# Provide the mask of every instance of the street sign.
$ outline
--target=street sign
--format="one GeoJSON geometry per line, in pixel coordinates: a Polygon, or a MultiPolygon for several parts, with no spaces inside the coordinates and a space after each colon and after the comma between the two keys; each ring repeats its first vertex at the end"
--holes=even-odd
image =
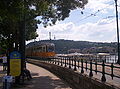
{"type": "Polygon", "coordinates": [[[21,73],[21,56],[19,52],[15,51],[14,51],[10,53],[10,75],[13,76],[19,76],[21,73]]]}

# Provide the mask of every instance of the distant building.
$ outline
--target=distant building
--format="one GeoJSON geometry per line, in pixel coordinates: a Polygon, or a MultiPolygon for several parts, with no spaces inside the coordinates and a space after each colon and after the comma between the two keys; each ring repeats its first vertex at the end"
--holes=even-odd
{"type": "Polygon", "coordinates": [[[97,47],[85,48],[82,50],[82,53],[108,53],[112,54],[116,53],[116,49],[112,47],[106,46],[102,47],[97,47]]]}
{"type": "Polygon", "coordinates": [[[79,49],[72,49],[68,50],[68,53],[81,53],[81,50],[79,49]]]}

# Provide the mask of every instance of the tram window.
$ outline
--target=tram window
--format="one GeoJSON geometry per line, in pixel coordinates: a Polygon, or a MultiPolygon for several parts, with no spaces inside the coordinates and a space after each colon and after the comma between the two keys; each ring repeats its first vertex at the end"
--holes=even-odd
{"type": "Polygon", "coordinates": [[[37,51],[35,50],[37,49],[33,48],[33,52],[37,51]]]}
{"type": "Polygon", "coordinates": [[[54,51],[54,47],[53,46],[49,46],[48,48],[48,52],[53,52],[54,51]]]}
{"type": "Polygon", "coordinates": [[[43,46],[42,48],[42,52],[46,52],[46,47],[43,46]]]}
{"type": "Polygon", "coordinates": [[[38,48],[36,46],[35,51],[36,52],[38,52],[38,48]]]}
{"type": "Polygon", "coordinates": [[[46,44],[45,48],[45,52],[48,52],[48,49],[46,44]]]}
{"type": "Polygon", "coordinates": [[[39,47],[39,52],[42,52],[42,47],[39,47]]]}
{"type": "Polygon", "coordinates": [[[34,47],[33,50],[33,52],[36,52],[36,47],[34,47]]]}

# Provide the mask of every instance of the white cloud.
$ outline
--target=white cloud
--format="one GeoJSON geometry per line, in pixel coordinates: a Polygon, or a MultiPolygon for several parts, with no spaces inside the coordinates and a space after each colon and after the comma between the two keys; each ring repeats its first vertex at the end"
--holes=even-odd
{"type": "Polygon", "coordinates": [[[96,12],[97,10],[101,10],[102,13],[107,13],[107,9],[113,9],[114,1],[110,0],[89,0],[88,4],[84,7],[87,9],[90,9],[91,12],[96,12]],[[110,3],[108,2],[113,1],[110,3]]]}
{"type": "MultiPolygon", "coordinates": [[[[115,22],[116,22],[114,18],[102,19],[105,17],[109,16],[113,16],[115,15],[114,12],[113,13],[115,6],[114,8],[114,0],[89,0],[89,3],[85,6],[85,10],[89,11],[89,14],[92,13],[96,12],[98,10],[105,9],[101,11],[103,12],[99,14],[98,17],[100,16],[100,18],[98,19],[93,19],[97,21],[95,22],[96,21],[92,22],[88,22],[88,19],[86,22],[86,18],[84,21],[83,19],[84,23],[84,24],[79,23],[79,26],[78,23],[77,22],[79,20],[78,18],[76,22],[75,24],[75,22],[74,20],[73,22],[71,21],[76,19],[73,19],[76,17],[72,16],[74,17],[71,19],[69,21],[69,17],[67,20],[69,22],[64,22],[64,21],[59,23],[59,22],[55,24],[57,25],[46,27],[48,28],[39,27],[37,31],[39,35],[39,38],[38,36],[37,40],[41,39],[41,40],[45,39],[49,39],[49,32],[53,33],[52,34],[52,39],[53,39],[55,35],[56,39],[61,39],[78,40],[88,41],[107,42],[112,42],[117,40],[116,37],[116,26],[115,22]],[[113,3],[112,5],[109,4],[113,3]],[[77,26],[76,24],[76,23],[77,23],[77,26]]],[[[118,0],[118,4],[120,4],[120,0],[118,0]]],[[[92,17],[91,19],[94,18],[96,17],[92,17]]],[[[118,9],[120,9],[119,7],[118,9]]],[[[75,13],[76,13],[75,11],[74,15],[75,13]]],[[[80,12],[79,13],[80,15],[80,12]]]]}
{"type": "Polygon", "coordinates": [[[49,32],[53,33],[52,34],[52,37],[54,35],[60,39],[61,37],[61,39],[65,37],[66,39],[68,35],[69,37],[69,33],[70,34],[74,31],[72,29],[74,28],[74,24],[71,22],[67,23],[59,24],[53,26],[49,26],[46,28],[40,27],[37,31],[40,36],[39,38],[46,39],[50,38],[49,37],[49,32]]]}
{"type": "Polygon", "coordinates": [[[116,41],[116,30],[115,26],[116,28],[115,20],[102,20],[104,21],[99,21],[96,23],[88,23],[77,26],[73,23],[72,22],[60,24],[59,23],[56,25],[51,27],[43,28],[39,28],[38,32],[40,36],[39,38],[44,39],[49,39],[49,32],[52,32],[52,38],[53,40],[53,35],[57,36],[56,37],[56,39],[63,39],[78,40],[82,40],[95,41],[100,42],[104,41],[105,42],[109,42],[116,41]]]}

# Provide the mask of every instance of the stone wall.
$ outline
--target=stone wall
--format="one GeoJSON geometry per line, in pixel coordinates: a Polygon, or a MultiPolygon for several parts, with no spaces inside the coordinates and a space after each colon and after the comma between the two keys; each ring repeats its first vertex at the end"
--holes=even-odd
{"type": "Polygon", "coordinates": [[[56,75],[68,83],[72,89],[119,89],[119,88],[112,86],[109,85],[109,84],[101,82],[101,81],[92,77],[91,79],[88,75],[87,77],[87,75],[76,72],[74,70],[67,68],[63,67],[53,64],[42,62],[38,60],[28,60],[28,62],[42,67],[48,70],[56,75]]]}

